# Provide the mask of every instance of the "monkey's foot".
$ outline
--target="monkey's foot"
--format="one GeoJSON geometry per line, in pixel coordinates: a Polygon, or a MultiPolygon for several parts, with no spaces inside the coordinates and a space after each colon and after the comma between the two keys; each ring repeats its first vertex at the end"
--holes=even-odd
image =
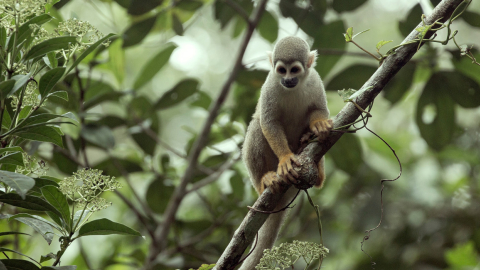
{"type": "Polygon", "coordinates": [[[276,172],[271,171],[264,174],[264,176],[262,178],[262,194],[264,190],[264,189],[268,187],[269,187],[272,193],[278,193],[280,189],[280,184],[283,180],[284,181],[276,172]]]}
{"type": "Polygon", "coordinates": [[[318,120],[311,122],[310,127],[310,128],[315,134],[318,138],[320,142],[326,139],[329,134],[329,133],[333,126],[333,121],[330,119],[324,119],[322,120],[318,120]]]}
{"type": "Polygon", "coordinates": [[[308,142],[314,134],[313,132],[305,132],[307,133],[303,134],[300,140],[300,144],[302,145],[308,142]]]}
{"type": "Polygon", "coordinates": [[[293,184],[298,183],[297,178],[299,177],[298,173],[294,169],[292,163],[293,162],[296,166],[300,167],[301,165],[298,160],[296,156],[292,153],[290,153],[280,158],[277,170],[277,173],[283,180],[291,182],[293,184]]]}

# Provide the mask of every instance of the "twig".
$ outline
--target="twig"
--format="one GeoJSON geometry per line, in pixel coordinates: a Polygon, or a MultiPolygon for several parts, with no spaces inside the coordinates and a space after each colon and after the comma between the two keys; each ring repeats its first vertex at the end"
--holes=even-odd
{"type": "Polygon", "coordinates": [[[186,194],[197,190],[217,180],[220,175],[225,171],[232,167],[239,159],[240,158],[236,158],[229,162],[225,162],[219,169],[211,174],[205,178],[193,184],[191,188],[185,191],[186,194]]]}
{"type": "MultiPolygon", "coordinates": [[[[300,192],[302,190],[298,189],[298,191],[292,200],[284,207],[278,210],[274,211],[266,211],[260,210],[250,206],[247,206],[247,208],[251,210],[256,212],[268,214],[272,214],[284,211],[287,209],[292,208],[296,205],[294,205],[290,207],[291,204],[293,203],[300,192]]],[[[306,189],[305,192],[307,192],[306,189]]],[[[308,196],[308,193],[307,194],[308,196]]]]}
{"type": "Polygon", "coordinates": [[[251,24],[251,22],[249,18],[249,15],[239,4],[232,0],[224,0],[231,8],[235,10],[238,14],[239,15],[244,19],[247,24],[251,24]]]}
{"type": "MultiPolygon", "coordinates": [[[[166,143],[158,137],[157,133],[150,128],[145,126],[140,123],[137,123],[148,136],[155,140],[155,142],[174,154],[181,158],[185,159],[189,158],[188,157],[179,151],[172,147],[167,143],[166,143]]],[[[200,164],[197,164],[197,168],[204,173],[208,175],[209,175],[215,172],[215,171],[211,169],[200,164]]]]}
{"type": "Polygon", "coordinates": [[[263,0],[256,5],[252,18],[239,49],[235,64],[229,76],[223,86],[216,100],[210,107],[209,114],[199,135],[193,145],[189,156],[187,160],[189,164],[179,184],[171,197],[164,214],[164,221],[158,228],[155,233],[155,237],[152,242],[159,242],[159,248],[153,249],[147,259],[147,267],[167,245],[167,237],[179,206],[183,199],[187,185],[190,182],[194,175],[200,153],[207,143],[211,128],[222,106],[230,91],[231,86],[242,67],[242,59],[256,26],[259,22],[268,0],[263,0]]]}

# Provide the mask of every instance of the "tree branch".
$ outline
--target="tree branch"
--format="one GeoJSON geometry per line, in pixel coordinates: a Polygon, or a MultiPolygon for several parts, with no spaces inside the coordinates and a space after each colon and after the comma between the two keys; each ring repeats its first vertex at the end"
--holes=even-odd
{"type": "Polygon", "coordinates": [[[171,226],[175,219],[175,215],[184,197],[187,185],[193,177],[200,153],[207,143],[211,128],[218,114],[220,109],[228,95],[231,87],[238,73],[242,67],[242,60],[246,49],[253,33],[264,11],[268,0],[262,0],[257,5],[251,17],[251,24],[249,24],[242,42],[232,71],[223,86],[215,102],[211,105],[208,116],[200,134],[194,143],[188,159],[188,166],[179,184],[176,188],[168,204],[164,216],[163,223],[157,229],[155,233],[155,238],[151,240],[159,243],[159,247],[152,250],[148,259],[147,265],[154,260],[159,253],[166,247],[168,234],[171,226]]]}
{"type": "MultiPolygon", "coordinates": [[[[413,56],[417,51],[418,43],[413,43],[398,48],[394,54],[385,59],[383,63],[363,86],[360,90],[367,89],[356,99],[356,103],[365,109],[375,98],[386,85],[394,76],[413,56]]],[[[250,245],[258,231],[270,214],[261,213],[250,210],[239,227],[236,231],[231,241],[218,261],[214,269],[232,269],[240,259],[246,248],[250,245]]],[[[301,181],[312,182],[315,173],[312,168],[315,168],[314,164],[338,141],[344,132],[332,132],[325,142],[321,143],[312,143],[307,146],[299,156],[302,164],[299,174],[301,181]]],[[[433,24],[435,21],[444,22],[449,19],[456,7],[461,4],[464,0],[443,0],[425,20],[425,24],[433,24]]],[[[258,199],[253,207],[258,210],[269,211],[273,210],[285,192],[289,189],[289,185],[282,186],[279,194],[272,194],[268,188],[258,199]]],[[[348,125],[356,120],[360,116],[361,112],[350,101],[334,118],[334,128],[348,125]]],[[[402,43],[405,44],[417,38],[419,32],[413,30],[402,43]]],[[[432,37],[435,31],[429,31],[423,39],[427,39],[432,37]]],[[[422,27],[421,23],[415,28],[422,27]]]]}

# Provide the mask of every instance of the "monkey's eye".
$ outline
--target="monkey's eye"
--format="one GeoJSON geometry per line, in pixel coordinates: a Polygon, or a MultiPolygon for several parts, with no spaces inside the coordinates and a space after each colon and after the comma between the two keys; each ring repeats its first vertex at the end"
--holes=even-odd
{"type": "Polygon", "coordinates": [[[286,73],[286,69],[283,67],[279,67],[277,70],[277,72],[281,74],[285,74],[286,73]]]}
{"type": "Polygon", "coordinates": [[[296,73],[300,71],[301,70],[297,67],[293,67],[291,70],[291,73],[296,73]]]}

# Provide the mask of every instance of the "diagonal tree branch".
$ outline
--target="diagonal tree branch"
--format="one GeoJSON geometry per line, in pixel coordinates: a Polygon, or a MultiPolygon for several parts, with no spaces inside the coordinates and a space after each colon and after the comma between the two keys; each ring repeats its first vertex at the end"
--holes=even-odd
{"type": "Polygon", "coordinates": [[[165,249],[167,243],[167,239],[172,223],[174,222],[176,213],[185,194],[187,185],[193,178],[198,161],[199,156],[201,152],[207,144],[211,128],[218,114],[220,109],[228,95],[231,87],[243,65],[242,62],[243,57],[252,35],[262,16],[268,0],[260,0],[250,18],[246,32],[241,44],[239,50],[235,63],[232,70],[215,102],[211,105],[208,116],[204,124],[201,132],[193,145],[187,160],[188,166],[179,184],[176,188],[168,204],[165,212],[163,216],[163,223],[159,226],[155,232],[155,238],[151,240],[159,243],[159,247],[152,250],[148,259],[147,264],[153,261],[160,252],[165,249]]]}
{"type": "MultiPolygon", "coordinates": [[[[383,63],[363,86],[360,90],[366,90],[356,99],[356,103],[365,109],[370,104],[386,85],[395,75],[413,56],[417,51],[418,47],[418,43],[412,43],[398,48],[394,54],[385,59],[383,63]]],[[[218,261],[214,269],[233,269],[240,259],[246,249],[252,242],[256,234],[270,214],[257,212],[250,210],[236,231],[231,241],[218,261]]],[[[316,179],[316,171],[314,160],[318,161],[339,139],[344,134],[340,132],[332,132],[325,142],[321,143],[312,143],[307,146],[299,156],[300,163],[302,163],[302,167],[299,173],[301,179],[306,182],[310,183],[316,179]]],[[[436,21],[443,23],[449,19],[454,11],[465,0],[443,0],[424,21],[427,24],[432,24],[436,21]]],[[[272,194],[268,188],[258,199],[252,208],[264,211],[272,211],[289,187],[289,185],[282,186],[279,194],[272,194]]],[[[334,117],[334,127],[339,127],[347,125],[353,122],[360,116],[361,112],[350,102],[334,117]]],[[[414,29],[403,42],[403,45],[418,38],[419,32],[414,29]]],[[[435,31],[431,30],[425,34],[424,39],[429,39],[434,35],[435,31]]],[[[415,28],[422,27],[421,23],[415,28]]]]}

